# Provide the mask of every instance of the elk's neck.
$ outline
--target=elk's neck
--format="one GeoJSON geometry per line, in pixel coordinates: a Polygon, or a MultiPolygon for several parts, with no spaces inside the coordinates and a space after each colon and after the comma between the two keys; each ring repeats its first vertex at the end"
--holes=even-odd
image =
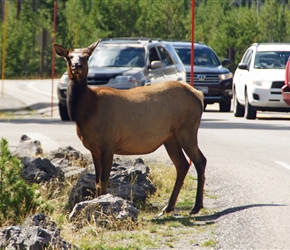
{"type": "Polygon", "coordinates": [[[69,82],[67,93],[67,107],[69,115],[72,121],[77,121],[79,116],[81,112],[81,104],[82,100],[85,100],[84,95],[86,95],[86,94],[88,90],[87,80],[79,80],[71,79],[69,82]]]}

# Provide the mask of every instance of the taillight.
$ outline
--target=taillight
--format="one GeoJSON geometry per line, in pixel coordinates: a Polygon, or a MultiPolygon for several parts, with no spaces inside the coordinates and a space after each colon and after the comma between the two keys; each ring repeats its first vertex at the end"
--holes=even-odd
{"type": "Polygon", "coordinates": [[[285,85],[288,85],[289,83],[290,69],[290,60],[288,59],[285,69],[285,85]]]}

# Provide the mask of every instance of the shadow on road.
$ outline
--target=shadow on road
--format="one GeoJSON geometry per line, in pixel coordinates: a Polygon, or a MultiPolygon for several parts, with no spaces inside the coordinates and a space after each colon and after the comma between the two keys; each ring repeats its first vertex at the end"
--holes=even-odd
{"type": "Polygon", "coordinates": [[[272,207],[289,206],[285,204],[252,204],[250,205],[241,206],[230,208],[228,208],[222,211],[218,212],[215,213],[211,215],[197,216],[193,217],[198,221],[213,221],[223,216],[241,211],[247,209],[258,207],[272,207]]]}
{"type": "Polygon", "coordinates": [[[175,221],[179,222],[185,226],[202,226],[205,224],[200,224],[196,222],[203,222],[208,225],[208,224],[212,224],[216,223],[216,220],[221,217],[227,215],[241,211],[247,209],[259,207],[272,207],[289,206],[285,204],[252,204],[250,205],[241,206],[230,208],[228,208],[222,211],[213,213],[214,214],[206,215],[186,216],[171,216],[159,217],[152,219],[152,222],[154,222],[157,224],[163,224],[167,222],[175,221]]]}
{"type": "Polygon", "coordinates": [[[31,123],[48,124],[57,124],[61,125],[64,124],[68,124],[67,122],[63,122],[58,115],[58,104],[54,103],[53,106],[53,118],[51,115],[51,107],[52,107],[51,103],[47,102],[41,102],[25,107],[20,107],[22,106],[16,107],[0,107],[0,123],[4,123],[27,124],[31,123]]]}
{"type": "MultiPolygon", "coordinates": [[[[236,122],[234,123],[224,119],[207,119],[205,118],[201,120],[200,128],[207,129],[247,129],[268,130],[278,130],[276,129],[283,130],[290,130],[290,126],[281,126],[281,124],[275,124],[271,123],[267,124],[268,123],[262,123],[258,121],[253,121],[252,123],[246,122],[236,122]]],[[[277,119],[273,119],[271,120],[275,120],[277,119]]]]}
{"type": "Polygon", "coordinates": [[[8,119],[10,118],[1,119],[0,117],[0,123],[6,123],[23,124],[35,123],[42,124],[52,124],[63,125],[74,124],[73,122],[69,121],[63,121],[58,118],[43,117],[41,118],[20,118],[14,119],[16,118],[8,119]]]}

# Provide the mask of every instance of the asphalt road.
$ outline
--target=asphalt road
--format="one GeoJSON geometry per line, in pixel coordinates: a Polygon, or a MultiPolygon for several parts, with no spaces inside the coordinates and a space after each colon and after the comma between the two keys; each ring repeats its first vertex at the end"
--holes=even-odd
{"type": "MultiPolygon", "coordinates": [[[[232,113],[218,113],[216,105],[209,105],[203,115],[199,133],[199,146],[208,160],[206,175],[206,194],[204,202],[205,207],[214,212],[206,218],[202,216],[196,218],[214,222],[216,226],[215,236],[217,241],[216,249],[290,249],[290,155],[289,151],[290,125],[290,113],[266,113],[258,112],[258,119],[253,121],[242,118],[234,118],[232,113]]],[[[89,153],[81,144],[75,133],[75,127],[73,122],[61,122],[57,110],[56,87],[57,81],[54,82],[54,101],[52,106],[51,99],[51,80],[33,80],[29,81],[4,81],[4,94],[0,99],[0,110],[11,108],[14,115],[9,119],[0,119],[0,136],[8,139],[10,147],[14,149],[17,145],[22,134],[27,134],[32,138],[41,140],[44,151],[48,152],[62,146],[71,146],[84,153],[89,153]],[[20,109],[20,105],[27,105],[36,109],[34,117],[26,116],[25,111],[20,109]],[[5,106],[8,102],[12,103],[5,106]]],[[[146,160],[171,163],[162,146],[155,152],[146,156],[141,156],[146,160]]],[[[191,172],[195,175],[193,166],[191,172]]]]}

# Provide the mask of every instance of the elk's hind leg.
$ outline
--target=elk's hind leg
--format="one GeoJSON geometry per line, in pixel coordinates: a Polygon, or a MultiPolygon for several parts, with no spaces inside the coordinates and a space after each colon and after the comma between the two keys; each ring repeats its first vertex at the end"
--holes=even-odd
{"type": "Polygon", "coordinates": [[[193,162],[197,172],[198,182],[197,187],[197,191],[195,204],[191,211],[190,210],[190,214],[194,214],[198,213],[201,208],[203,208],[203,196],[204,190],[205,176],[205,172],[206,164],[207,160],[206,159],[200,150],[197,144],[192,145],[193,140],[192,142],[191,140],[191,145],[190,147],[190,143],[183,145],[183,148],[185,152],[192,161],[193,162]]]}
{"type": "Polygon", "coordinates": [[[162,211],[161,216],[164,212],[168,213],[174,210],[175,205],[181,188],[183,184],[185,177],[187,174],[189,168],[189,164],[185,157],[185,156],[180,146],[177,142],[173,137],[170,137],[164,144],[165,147],[168,153],[168,154],[176,168],[176,175],[177,173],[175,184],[170,198],[168,204],[162,211]]]}

